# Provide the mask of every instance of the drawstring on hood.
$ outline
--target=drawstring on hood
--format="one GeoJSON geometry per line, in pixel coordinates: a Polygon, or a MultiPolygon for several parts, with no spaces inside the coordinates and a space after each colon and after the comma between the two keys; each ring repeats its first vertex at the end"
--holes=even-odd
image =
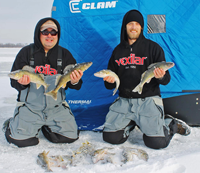
{"type": "MultiPolygon", "coordinates": [[[[142,14],[137,10],[131,10],[127,12],[124,16],[121,29],[120,42],[126,45],[129,43],[127,43],[128,41],[127,33],[126,29],[126,26],[129,22],[134,21],[138,22],[141,26],[143,29],[144,25],[144,20],[142,14]]],[[[139,38],[143,37],[143,30],[142,30],[140,35],[138,39],[141,39],[139,38]]]]}
{"type": "Polygon", "coordinates": [[[58,41],[54,47],[58,45],[60,37],[60,25],[57,20],[54,19],[50,17],[46,17],[48,18],[44,18],[40,20],[37,24],[35,28],[34,37],[34,43],[37,49],[39,49],[38,52],[42,47],[43,49],[43,46],[40,40],[40,29],[41,27],[46,21],[51,20],[56,24],[58,31],[58,41]]]}

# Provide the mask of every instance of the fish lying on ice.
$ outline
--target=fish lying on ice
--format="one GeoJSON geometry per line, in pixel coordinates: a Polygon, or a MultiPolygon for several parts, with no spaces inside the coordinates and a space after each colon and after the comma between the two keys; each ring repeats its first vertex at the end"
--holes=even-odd
{"type": "Polygon", "coordinates": [[[114,148],[110,148],[104,147],[105,148],[95,150],[92,155],[92,160],[94,164],[95,164],[101,160],[105,160],[103,161],[113,163],[113,161],[112,156],[116,154],[114,153],[108,152],[114,148]]]}
{"type": "Polygon", "coordinates": [[[83,154],[87,155],[87,154],[91,155],[94,151],[95,150],[94,147],[90,142],[87,141],[81,144],[83,145],[77,149],[74,153],[77,154],[83,154]]]}
{"type": "Polygon", "coordinates": [[[61,156],[61,155],[52,156],[48,156],[49,152],[44,151],[41,153],[39,153],[37,161],[38,165],[41,165],[43,169],[44,168],[47,172],[53,172],[51,168],[52,167],[62,167],[63,169],[67,169],[67,167],[65,167],[71,163],[71,156],[65,155],[61,156]]]}
{"type": "Polygon", "coordinates": [[[82,144],[76,151],[72,151],[71,165],[74,166],[81,165],[90,164],[91,162],[91,156],[94,151],[95,150],[94,145],[93,145],[89,142],[87,141],[83,143],[82,144]]]}
{"type": "Polygon", "coordinates": [[[77,150],[73,152],[73,155],[71,165],[73,166],[89,164],[93,163],[95,164],[100,161],[104,162],[102,163],[106,163],[108,162],[113,163],[113,161],[112,156],[116,154],[109,151],[113,149],[114,148],[109,148],[105,147],[100,149],[95,149],[95,146],[90,143],[87,140],[86,142],[81,144],[83,145],[77,149],[77,150]]]}
{"type": "Polygon", "coordinates": [[[36,84],[36,88],[39,89],[41,85],[43,85],[46,91],[47,87],[48,89],[49,84],[47,84],[44,80],[44,75],[42,74],[37,74],[35,73],[35,69],[27,65],[26,65],[20,70],[13,71],[8,74],[8,76],[12,79],[18,80],[25,75],[27,75],[31,78],[30,79],[31,82],[36,84]]]}
{"type": "Polygon", "coordinates": [[[138,92],[140,95],[142,92],[143,86],[145,83],[149,83],[154,76],[154,72],[153,74],[155,68],[159,68],[164,70],[165,71],[166,71],[174,66],[174,63],[172,62],[167,62],[164,61],[160,62],[149,65],[148,70],[147,70],[143,73],[141,77],[141,82],[131,91],[134,92],[138,92]]]}
{"type": "Polygon", "coordinates": [[[149,156],[148,156],[147,152],[141,149],[139,149],[128,147],[124,147],[123,150],[122,155],[123,157],[122,162],[127,163],[125,162],[132,161],[134,157],[135,154],[139,159],[145,160],[143,161],[148,161],[149,156]]]}
{"type": "Polygon", "coordinates": [[[113,94],[114,96],[117,91],[119,87],[120,83],[119,77],[112,71],[110,70],[104,70],[106,69],[102,70],[98,72],[94,73],[94,76],[103,78],[109,76],[113,76],[115,78],[116,86],[115,91],[114,89],[113,94]]]}
{"type": "Polygon", "coordinates": [[[75,70],[79,71],[78,70],[84,71],[83,72],[89,68],[92,64],[92,62],[88,62],[86,63],[82,63],[73,65],[69,65],[65,67],[64,72],[63,70],[64,74],[62,75],[58,75],[56,78],[56,80],[55,85],[56,85],[55,89],[50,91],[44,94],[50,96],[54,98],[54,100],[57,100],[57,94],[58,90],[62,87],[63,88],[65,88],[68,81],[69,82],[71,80],[70,76],[73,71],[75,70]]]}
{"type": "Polygon", "coordinates": [[[72,156],[70,155],[56,155],[54,156],[50,156],[48,157],[52,160],[50,161],[53,161],[53,165],[52,166],[56,167],[60,167],[64,169],[67,169],[67,165],[70,165],[72,162],[72,156]]]}
{"type": "Polygon", "coordinates": [[[93,164],[101,163],[99,164],[111,163],[117,165],[117,164],[122,165],[134,160],[135,156],[145,161],[148,161],[149,157],[146,151],[140,149],[128,147],[113,148],[105,147],[96,150],[94,145],[87,141],[83,143],[82,144],[77,150],[73,151],[70,148],[70,154],[68,155],[60,155],[48,156],[49,152],[44,151],[38,155],[38,159],[37,160],[38,164],[39,164],[49,172],[53,172],[52,171],[51,167],[60,167],[67,170],[67,166],[77,166],[93,164]]]}
{"type": "Polygon", "coordinates": [[[42,167],[46,169],[47,172],[53,172],[50,167],[52,163],[51,162],[49,156],[48,158],[49,150],[48,152],[44,151],[38,155],[37,163],[42,166],[42,167]]]}

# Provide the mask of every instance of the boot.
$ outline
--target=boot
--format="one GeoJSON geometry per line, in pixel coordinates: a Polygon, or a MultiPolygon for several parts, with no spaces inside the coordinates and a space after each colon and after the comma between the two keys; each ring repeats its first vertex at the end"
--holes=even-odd
{"type": "Polygon", "coordinates": [[[173,119],[177,125],[177,132],[175,133],[179,133],[178,134],[186,136],[190,134],[191,133],[191,129],[190,129],[189,125],[188,125],[183,121],[179,119],[175,118],[170,115],[166,114],[165,116],[165,120],[167,118],[173,119]]]}

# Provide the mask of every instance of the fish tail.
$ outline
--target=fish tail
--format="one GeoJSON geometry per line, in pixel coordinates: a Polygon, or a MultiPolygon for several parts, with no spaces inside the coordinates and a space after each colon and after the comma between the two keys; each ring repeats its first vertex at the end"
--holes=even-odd
{"type": "Polygon", "coordinates": [[[57,100],[57,92],[53,90],[50,91],[46,93],[43,94],[50,96],[55,100],[57,100]]]}
{"type": "Polygon", "coordinates": [[[115,88],[113,92],[113,97],[117,91],[117,88],[115,88]]]}
{"type": "Polygon", "coordinates": [[[51,84],[47,84],[43,85],[45,89],[46,92],[47,89],[50,85],[51,84]]]}
{"type": "Polygon", "coordinates": [[[47,168],[47,172],[53,172],[51,168],[47,168]]]}
{"type": "Polygon", "coordinates": [[[41,85],[42,84],[36,84],[36,88],[39,89],[41,85]]]}
{"type": "Polygon", "coordinates": [[[140,95],[142,92],[142,88],[144,87],[140,84],[139,84],[131,91],[134,92],[138,92],[140,95]]]}

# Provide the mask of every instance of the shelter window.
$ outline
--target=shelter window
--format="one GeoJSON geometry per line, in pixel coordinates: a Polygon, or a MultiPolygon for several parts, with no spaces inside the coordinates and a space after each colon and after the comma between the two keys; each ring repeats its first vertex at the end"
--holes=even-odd
{"type": "Polygon", "coordinates": [[[155,33],[166,33],[166,16],[164,15],[147,15],[147,24],[148,34],[155,33]]]}

